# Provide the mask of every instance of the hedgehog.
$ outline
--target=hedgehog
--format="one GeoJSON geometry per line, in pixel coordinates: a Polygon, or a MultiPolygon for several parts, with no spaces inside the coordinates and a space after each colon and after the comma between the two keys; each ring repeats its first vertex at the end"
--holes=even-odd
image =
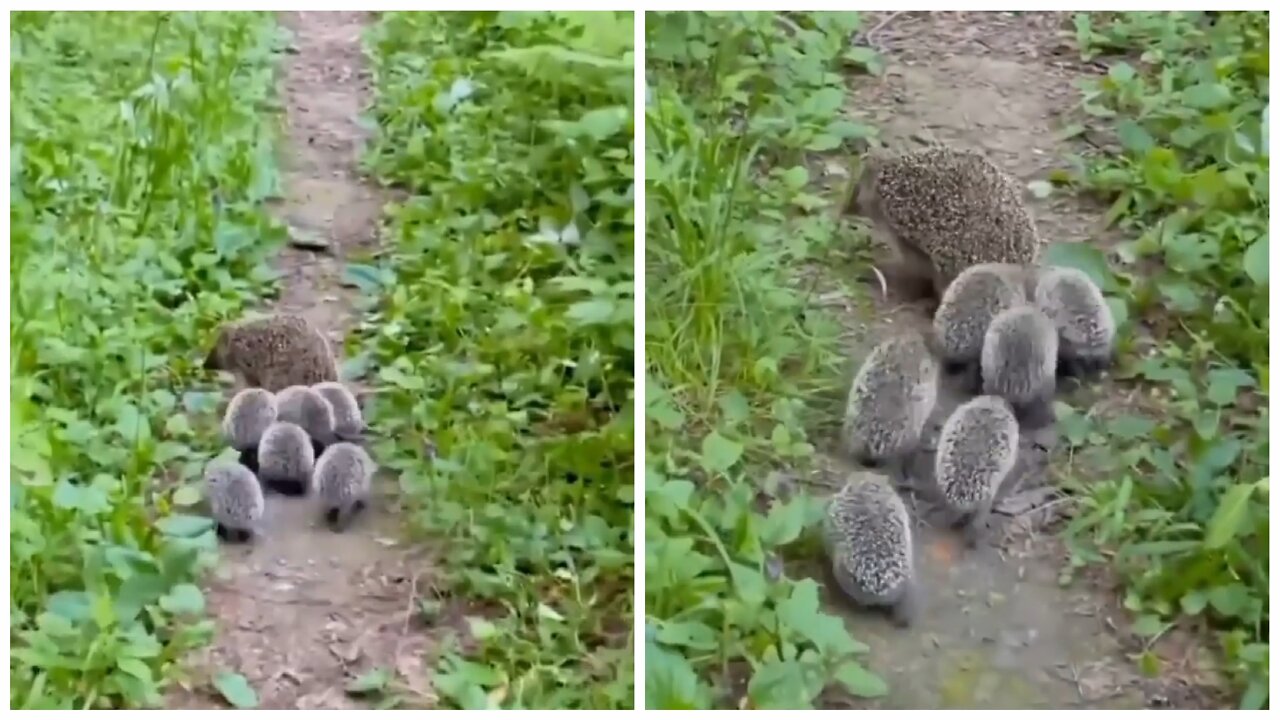
{"type": "Polygon", "coordinates": [[[905,464],[919,442],[922,429],[937,400],[938,364],[921,334],[909,332],[885,340],[873,349],[857,373],[849,392],[842,435],[845,450],[854,461],[865,467],[879,469],[906,482],[905,464]]]}
{"type": "Polygon", "coordinates": [[[994,318],[985,336],[981,356],[982,393],[989,395],[999,395],[1009,402],[1024,432],[1038,430],[1051,424],[1054,419],[1052,403],[1056,387],[1056,372],[1058,352],[1058,335],[1054,325],[1045,314],[1032,305],[1024,305],[1004,311],[994,318]]]}
{"type": "Polygon", "coordinates": [[[1036,280],[1034,290],[1034,303],[1055,325],[1059,339],[1058,374],[1063,377],[1085,378],[1097,375],[1110,366],[1113,360],[1116,327],[1114,317],[1101,291],[1085,272],[1064,266],[1041,270],[1036,280]]]}
{"type": "Polygon", "coordinates": [[[948,374],[961,376],[966,390],[975,393],[980,386],[979,365],[984,338],[992,319],[1000,312],[1027,303],[1027,273],[1021,266],[1001,263],[984,263],[964,269],[946,289],[934,317],[933,325],[944,367],[948,374]]]}
{"type": "Polygon", "coordinates": [[[837,585],[850,599],[861,606],[888,608],[893,621],[900,626],[910,625],[917,615],[919,590],[915,576],[911,519],[905,506],[888,477],[873,471],[860,470],[852,473],[844,485],[831,499],[824,518],[823,538],[831,563],[830,568],[837,585]]]}
{"type": "Polygon", "coordinates": [[[263,485],[283,495],[298,496],[306,494],[316,460],[314,448],[310,438],[302,427],[290,422],[276,421],[264,433],[258,449],[259,475],[263,485]]]}
{"type": "Polygon", "coordinates": [[[1035,223],[1025,203],[1022,186],[1016,180],[979,152],[941,144],[897,154],[875,151],[864,156],[863,169],[846,206],[846,213],[864,216],[886,237],[900,259],[895,270],[904,283],[922,279],[931,290],[930,299],[939,301],[951,281],[965,268],[982,263],[1033,264],[1038,254],[1038,237],[1035,223]]]}
{"type": "Polygon", "coordinates": [[[938,443],[934,472],[938,493],[946,508],[951,525],[965,525],[965,538],[969,547],[976,547],[985,530],[993,501],[1018,460],[1019,426],[1011,407],[1003,398],[984,394],[961,405],[946,419],[938,443]]]}
{"type": "Polygon", "coordinates": [[[313,447],[314,455],[317,459],[323,453],[324,448],[336,441],[335,430],[335,414],[333,406],[320,392],[306,386],[291,386],[279,392],[277,398],[279,419],[299,426],[307,433],[313,447]]]}
{"type": "Polygon", "coordinates": [[[263,388],[274,393],[294,385],[309,385],[338,379],[337,367],[327,338],[302,316],[294,314],[278,314],[224,325],[218,330],[214,344],[204,363],[205,370],[230,372],[242,376],[247,386],[263,388]]]}
{"type": "Polygon", "coordinates": [[[233,397],[226,410],[222,424],[223,433],[229,445],[240,453],[240,462],[254,473],[258,471],[257,449],[262,436],[268,426],[277,420],[277,408],[275,396],[261,388],[249,388],[240,391],[233,397]]]}
{"type": "Polygon", "coordinates": [[[253,473],[241,464],[220,461],[212,464],[206,469],[205,480],[211,512],[218,537],[229,542],[248,542],[252,540],[255,527],[263,516],[265,505],[262,489],[253,473]]]}
{"type": "Polygon", "coordinates": [[[320,500],[326,524],[335,532],[343,532],[356,515],[365,508],[376,466],[369,454],[361,446],[347,442],[339,442],[329,447],[316,464],[313,477],[316,492],[320,500]]]}
{"type": "Polygon", "coordinates": [[[368,428],[364,422],[359,404],[353,393],[341,382],[325,382],[314,385],[312,388],[326,399],[332,407],[335,423],[335,435],[340,440],[353,442],[361,438],[368,428]]]}

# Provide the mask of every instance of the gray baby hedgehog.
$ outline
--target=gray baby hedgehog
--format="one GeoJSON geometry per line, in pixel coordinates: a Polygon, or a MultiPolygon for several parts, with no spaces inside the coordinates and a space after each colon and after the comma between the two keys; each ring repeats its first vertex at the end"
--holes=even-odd
{"type": "Polygon", "coordinates": [[[1022,266],[1002,263],[984,263],[964,269],[946,289],[934,317],[933,325],[946,372],[964,377],[963,385],[968,392],[977,392],[980,386],[979,367],[984,338],[993,318],[1005,310],[1027,303],[1027,273],[1022,266]]]}
{"type": "Polygon", "coordinates": [[[1006,310],[994,318],[986,334],[981,355],[981,371],[984,394],[1000,396],[1009,402],[1024,431],[1031,431],[1049,426],[1054,420],[1052,404],[1056,387],[1056,372],[1058,352],[1058,337],[1056,328],[1050,319],[1034,306],[1026,305],[1006,310]]]}
{"type": "Polygon", "coordinates": [[[332,404],[318,391],[308,387],[297,385],[286,388],[278,393],[277,400],[279,419],[299,426],[307,433],[313,446],[315,457],[319,457],[327,446],[335,442],[335,413],[332,404]]]}
{"type": "Polygon", "coordinates": [[[337,367],[326,338],[302,316],[293,314],[280,314],[271,316],[246,320],[220,327],[213,346],[204,363],[205,369],[235,373],[243,377],[246,384],[252,387],[261,387],[271,392],[278,392],[291,385],[309,385],[338,379],[337,367]]]}
{"type": "Polygon", "coordinates": [[[940,299],[949,283],[965,268],[982,263],[1031,264],[1039,251],[1036,227],[1025,202],[1022,185],[985,156],[975,151],[942,145],[935,145],[898,154],[875,151],[864,156],[864,167],[845,211],[866,217],[885,234],[901,260],[899,269],[905,281],[930,280],[933,298],[940,299]]]}
{"type": "Polygon", "coordinates": [[[335,432],[339,440],[354,441],[362,437],[367,428],[363,419],[360,406],[354,394],[341,382],[325,382],[314,385],[312,389],[319,393],[329,402],[333,409],[335,424],[335,432]]]}
{"type": "Polygon", "coordinates": [[[268,427],[261,440],[258,452],[259,476],[265,486],[283,495],[298,496],[306,494],[316,461],[314,449],[310,438],[302,428],[294,423],[278,421],[268,427]]]}
{"type": "Polygon", "coordinates": [[[365,508],[371,485],[371,480],[377,466],[364,448],[352,443],[340,442],[329,447],[316,464],[314,475],[314,483],[324,514],[325,521],[334,532],[343,532],[356,515],[365,508]]]}
{"type": "Polygon", "coordinates": [[[939,367],[920,333],[908,332],[883,341],[872,350],[859,370],[849,392],[842,435],[846,451],[854,461],[866,467],[879,468],[905,482],[905,463],[919,442],[921,431],[936,402],[939,367]]]}
{"type": "Polygon", "coordinates": [[[1056,326],[1059,339],[1058,373],[1064,377],[1088,377],[1096,375],[1110,366],[1113,360],[1116,329],[1114,317],[1101,291],[1086,273],[1075,268],[1053,267],[1040,271],[1034,290],[1034,302],[1056,326]]]}
{"type": "Polygon", "coordinates": [[[224,415],[222,426],[224,436],[231,447],[240,452],[240,462],[256,474],[258,469],[257,452],[260,441],[264,432],[277,418],[277,408],[275,396],[260,388],[250,388],[239,391],[231,400],[224,415]]]}
{"type": "Polygon", "coordinates": [[[914,571],[913,543],[911,519],[903,502],[887,477],[871,471],[855,471],[830,501],[824,521],[824,542],[831,561],[831,572],[839,588],[857,604],[869,607],[888,607],[894,622],[901,626],[909,625],[917,615],[919,593],[914,571]]]}
{"type": "Polygon", "coordinates": [[[263,494],[257,479],[249,469],[240,464],[218,461],[206,468],[205,481],[212,516],[218,537],[229,542],[247,542],[252,539],[256,525],[262,518],[265,506],[263,494]]]}
{"type": "Polygon", "coordinates": [[[938,489],[953,525],[965,524],[965,537],[969,547],[975,547],[983,535],[994,498],[1016,463],[1019,444],[1018,423],[1008,403],[999,397],[984,394],[961,405],[945,421],[939,440],[935,463],[935,476],[938,489]]]}

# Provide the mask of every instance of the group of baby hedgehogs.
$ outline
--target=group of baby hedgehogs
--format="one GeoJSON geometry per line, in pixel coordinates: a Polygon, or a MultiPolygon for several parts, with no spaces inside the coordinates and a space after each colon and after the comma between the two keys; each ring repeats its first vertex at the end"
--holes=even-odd
{"type": "Polygon", "coordinates": [[[327,339],[302,316],[283,313],[221,326],[204,368],[238,374],[247,385],[230,400],[222,422],[223,435],[233,450],[239,451],[239,463],[215,459],[204,472],[208,501],[218,537],[229,542],[251,542],[265,512],[264,487],[286,496],[303,496],[313,491],[318,498],[326,524],[335,532],[342,532],[366,505],[376,465],[361,444],[366,428],[358,402],[350,390],[338,380],[337,369],[327,339]]]}
{"type": "Polygon", "coordinates": [[[946,525],[963,528],[967,547],[976,547],[984,533],[993,502],[1013,484],[1020,437],[1050,427],[1054,420],[1052,404],[1059,378],[1086,378],[1104,371],[1114,359],[1115,321],[1099,287],[1079,269],[1038,265],[1038,236],[1019,183],[978,152],[939,145],[899,154],[872,152],[855,187],[847,211],[867,218],[899,256],[887,275],[908,297],[914,283],[934,308],[932,334],[906,330],[879,343],[868,355],[851,384],[841,436],[842,449],[857,465],[826,510],[824,537],[836,585],[858,605],[887,610],[896,625],[909,625],[918,613],[920,592],[914,569],[913,520],[899,492],[909,488],[928,494],[942,510],[946,525]],[[922,482],[911,461],[922,448],[925,426],[935,408],[944,374],[968,397],[946,419],[937,440],[930,482],[922,482]]]}

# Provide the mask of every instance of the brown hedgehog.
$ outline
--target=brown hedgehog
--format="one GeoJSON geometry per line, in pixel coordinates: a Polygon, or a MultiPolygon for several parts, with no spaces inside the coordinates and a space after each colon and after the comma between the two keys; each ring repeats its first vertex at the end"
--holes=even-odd
{"type": "Polygon", "coordinates": [[[234,373],[241,376],[249,387],[262,387],[273,394],[293,385],[309,385],[338,379],[337,366],[326,338],[302,316],[294,314],[279,314],[266,317],[250,319],[220,327],[214,344],[204,363],[204,369],[234,373]]]}
{"type": "Polygon", "coordinates": [[[931,286],[930,300],[938,301],[952,280],[965,268],[982,263],[1033,264],[1038,254],[1038,238],[1034,221],[1025,203],[1022,185],[979,152],[942,145],[936,145],[899,154],[872,152],[864,157],[863,170],[846,207],[846,212],[866,217],[885,235],[901,260],[892,271],[904,287],[926,281],[925,287],[931,286]]]}

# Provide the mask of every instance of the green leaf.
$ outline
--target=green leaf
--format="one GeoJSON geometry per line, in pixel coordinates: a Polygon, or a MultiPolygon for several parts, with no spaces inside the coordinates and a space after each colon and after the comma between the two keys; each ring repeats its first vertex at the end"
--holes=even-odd
{"type": "Polygon", "coordinates": [[[722,473],[728,471],[742,456],[744,449],[743,445],[723,437],[717,431],[713,431],[702,440],[701,459],[703,467],[709,471],[722,473]]]}
{"type": "Polygon", "coordinates": [[[1104,253],[1093,245],[1083,242],[1058,242],[1050,244],[1044,251],[1041,260],[1046,265],[1074,268],[1086,273],[1097,286],[1104,291],[1114,291],[1118,289],[1104,253]]]}
{"type": "Polygon", "coordinates": [[[1267,285],[1269,281],[1269,234],[1264,233],[1258,240],[1251,244],[1244,254],[1243,263],[1246,274],[1256,283],[1260,285],[1267,285]]]}
{"type": "Polygon", "coordinates": [[[1183,91],[1183,100],[1188,106],[1203,110],[1213,110],[1224,106],[1231,101],[1231,93],[1228,87],[1219,83],[1201,83],[1187,88],[1183,91]]]}
{"type": "Polygon", "coordinates": [[[697,622],[676,622],[669,621],[660,623],[660,629],[657,634],[657,640],[669,646],[689,647],[698,650],[711,651],[718,647],[718,637],[716,632],[705,624],[697,622]]]}
{"type": "Polygon", "coordinates": [[[173,504],[180,507],[190,507],[196,505],[202,501],[202,493],[200,485],[190,484],[179,487],[174,493],[172,497],[173,504]]]}
{"type": "Polygon", "coordinates": [[[252,709],[258,706],[259,701],[255,691],[244,676],[238,673],[224,671],[218,674],[214,681],[215,687],[224,698],[234,707],[240,709],[252,709]]]}
{"type": "Polygon", "coordinates": [[[349,263],[344,266],[343,277],[343,282],[359,289],[363,294],[376,294],[380,292],[384,284],[383,272],[379,268],[370,265],[349,263]]]}
{"type": "Polygon", "coordinates": [[[385,690],[392,678],[391,673],[383,668],[374,668],[348,683],[345,688],[345,692],[349,695],[359,697],[379,693],[385,690]]]}
{"type": "Polygon", "coordinates": [[[835,672],[835,680],[841,684],[848,692],[855,696],[869,699],[883,697],[888,693],[888,686],[882,678],[866,669],[859,663],[855,661],[848,661],[839,666],[835,672]]]}
{"type": "Polygon", "coordinates": [[[176,586],[165,596],[160,599],[160,606],[169,612],[181,614],[201,614],[205,608],[205,599],[201,590],[193,584],[181,584],[176,586]]]}
{"type": "Polygon", "coordinates": [[[565,314],[567,319],[571,320],[581,326],[605,324],[611,322],[617,310],[617,306],[615,302],[609,299],[602,298],[578,302],[571,305],[565,314]]]}
{"type": "Polygon", "coordinates": [[[700,678],[688,661],[682,655],[666,650],[651,639],[646,638],[645,669],[645,699],[646,709],[657,710],[693,710],[710,709],[712,705],[712,691],[700,678]]]}
{"type": "Polygon", "coordinates": [[[603,141],[620,132],[628,123],[630,112],[625,106],[615,106],[595,109],[587,112],[578,120],[578,125],[597,141],[603,141]]]}
{"type": "Polygon", "coordinates": [[[1131,120],[1123,120],[1117,126],[1116,132],[1122,146],[1131,153],[1142,157],[1156,145],[1155,140],[1148,131],[1139,124],[1131,120]]]}
{"type": "Polygon", "coordinates": [[[153,677],[151,669],[146,663],[141,660],[130,657],[121,657],[117,659],[117,667],[123,672],[145,683],[149,683],[153,682],[153,677]]]}
{"type": "Polygon", "coordinates": [[[1248,515],[1249,502],[1255,489],[1252,484],[1239,484],[1231,487],[1221,498],[1218,506],[1207,526],[1204,542],[1206,549],[1218,549],[1223,547],[1238,535],[1244,528],[1248,515]]]}
{"type": "Polygon", "coordinates": [[[211,518],[179,514],[175,514],[161,519],[157,522],[157,526],[164,534],[178,537],[193,538],[213,530],[214,523],[211,518]]]}

